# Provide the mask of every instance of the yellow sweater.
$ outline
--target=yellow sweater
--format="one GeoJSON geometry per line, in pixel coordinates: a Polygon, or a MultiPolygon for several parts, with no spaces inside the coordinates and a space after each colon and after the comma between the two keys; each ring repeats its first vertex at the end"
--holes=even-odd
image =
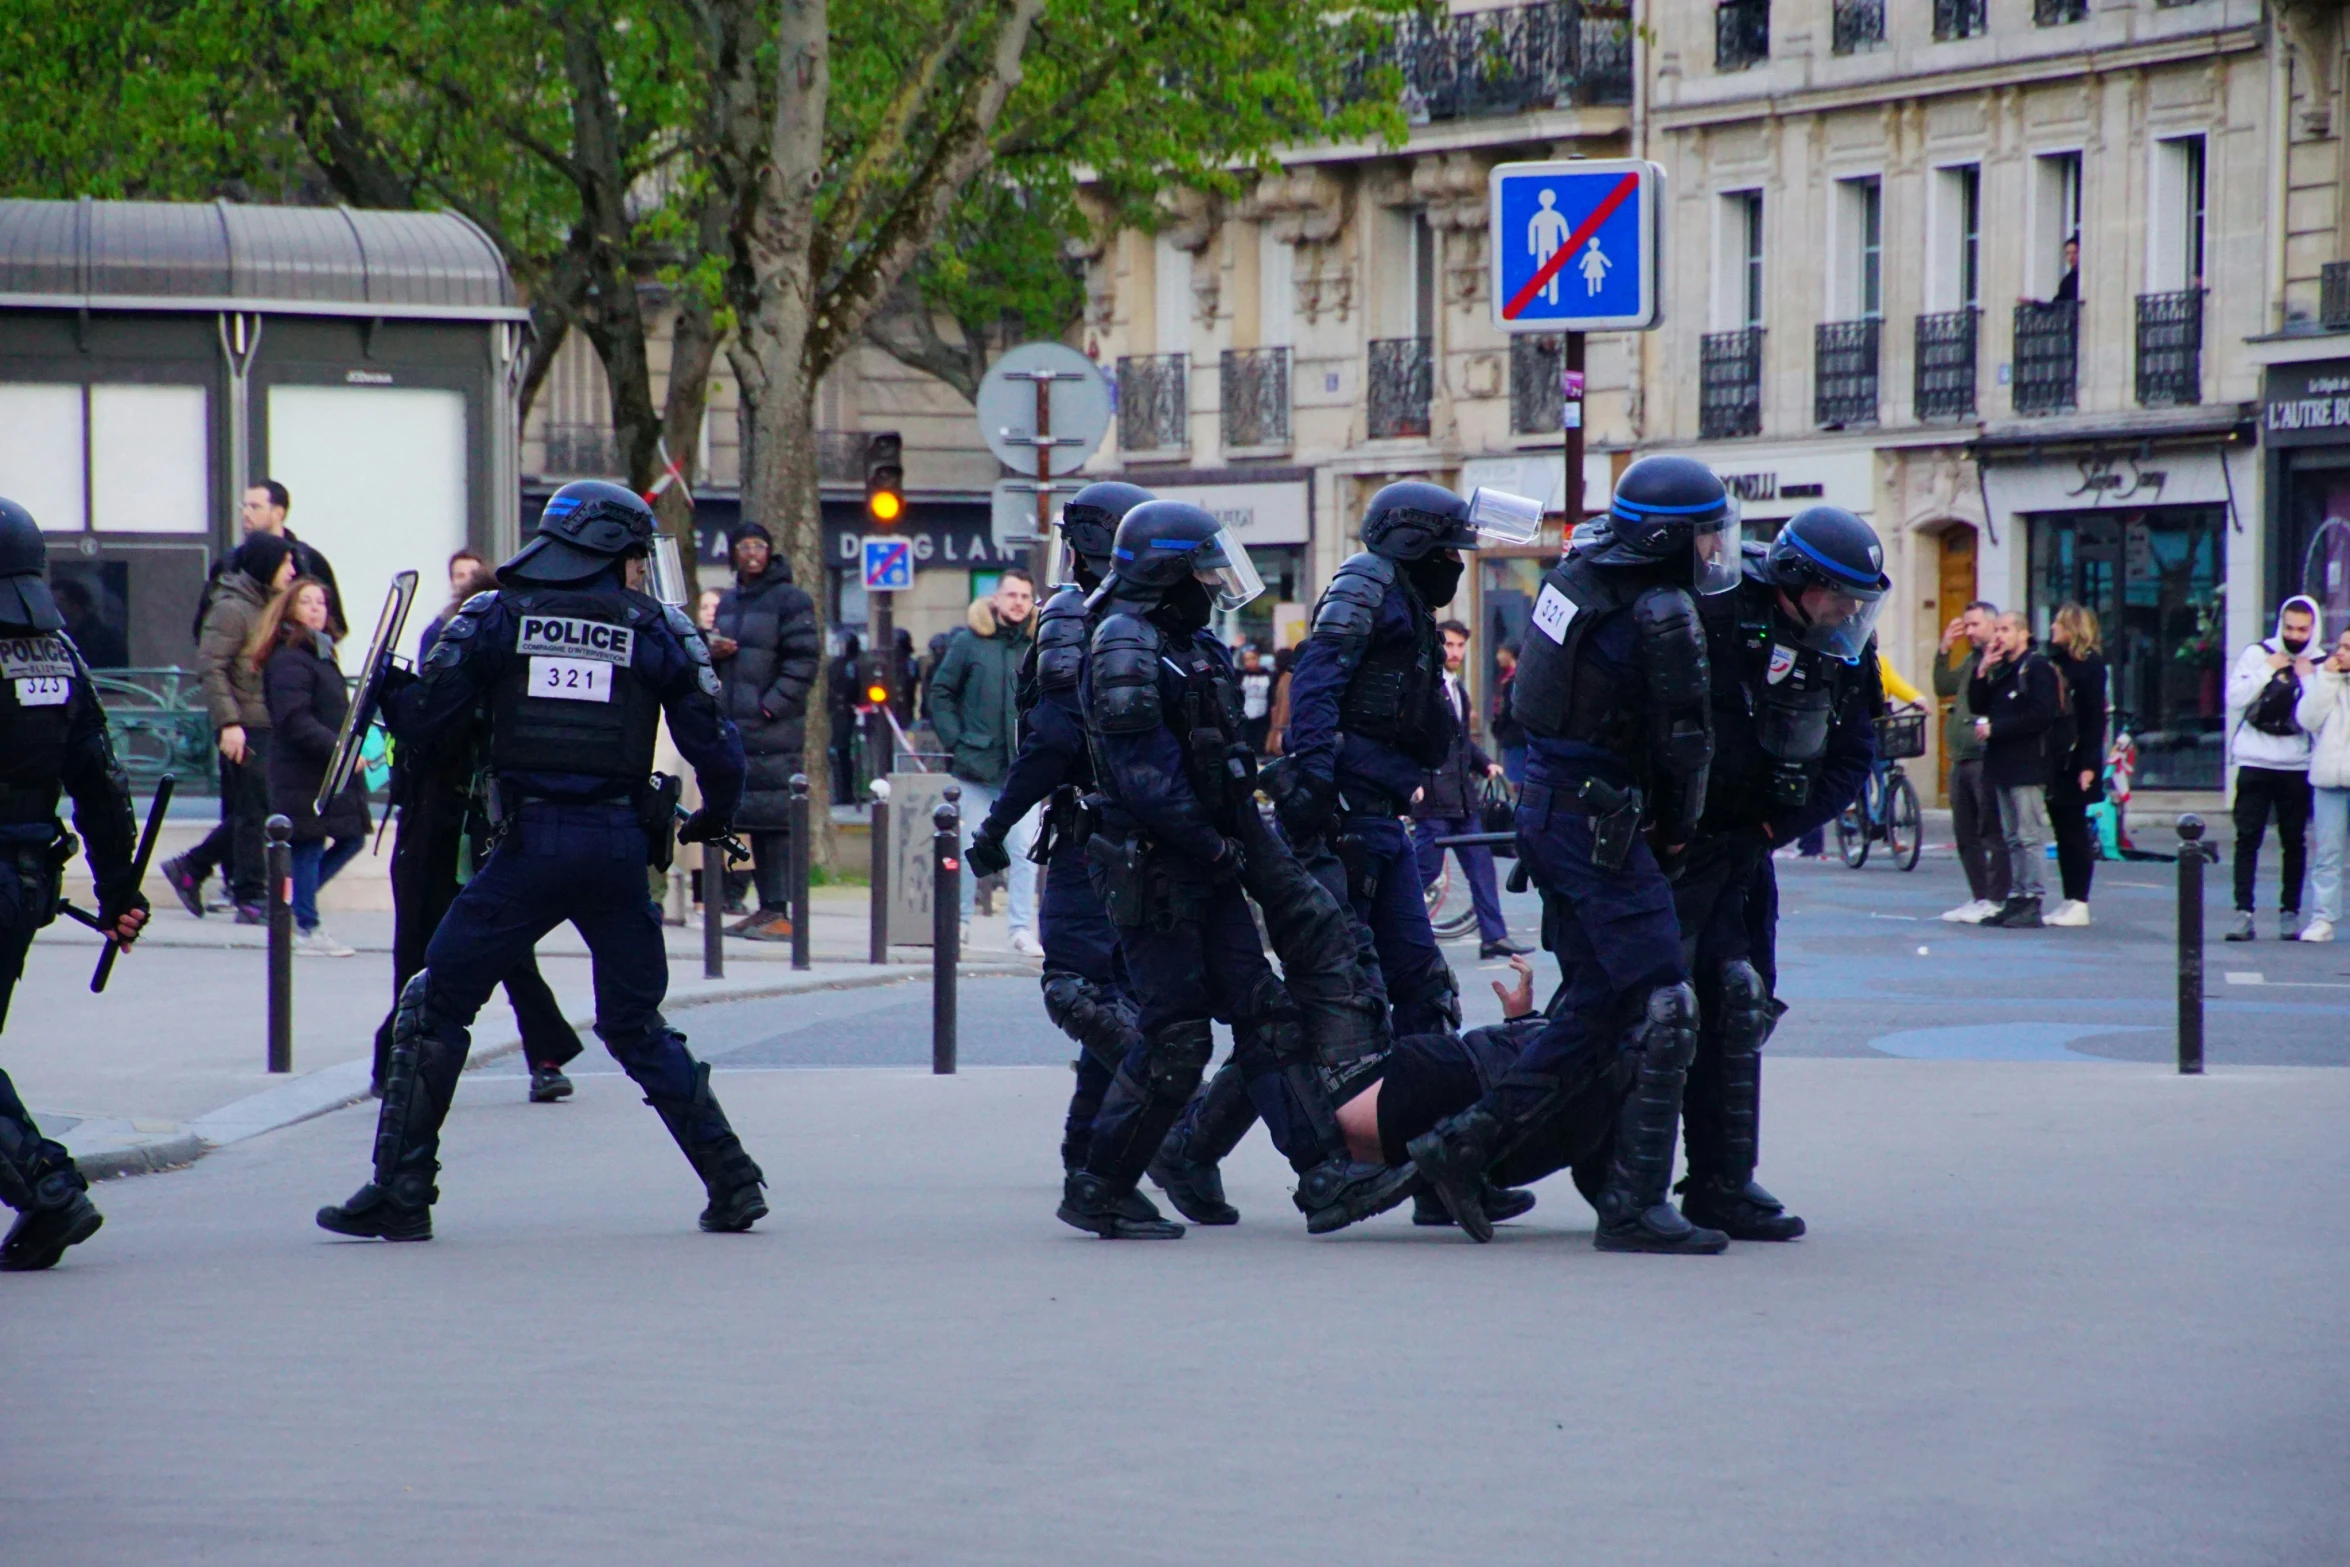
{"type": "Polygon", "coordinates": [[[1880,651],[1878,662],[1881,683],[1887,697],[1894,702],[1925,705],[1926,699],[1923,693],[1904,679],[1880,651]]]}

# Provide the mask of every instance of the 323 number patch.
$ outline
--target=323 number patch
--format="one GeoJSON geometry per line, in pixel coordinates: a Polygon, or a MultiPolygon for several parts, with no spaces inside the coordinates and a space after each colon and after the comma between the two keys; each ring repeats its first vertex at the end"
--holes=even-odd
{"type": "Polygon", "coordinates": [[[537,656],[530,659],[529,689],[532,696],[561,700],[608,703],[612,700],[612,676],[617,665],[590,659],[571,659],[537,656]]]}
{"type": "Polygon", "coordinates": [[[14,681],[15,699],[20,707],[64,706],[70,698],[72,682],[69,678],[53,676],[19,678],[14,681]]]}

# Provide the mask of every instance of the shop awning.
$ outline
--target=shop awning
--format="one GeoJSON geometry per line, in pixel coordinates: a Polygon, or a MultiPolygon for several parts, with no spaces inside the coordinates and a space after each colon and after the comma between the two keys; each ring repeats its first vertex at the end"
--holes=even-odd
{"type": "Polygon", "coordinates": [[[2157,449],[2184,445],[2257,444],[2258,418],[2255,404],[2226,403],[2183,408],[2081,413],[2003,420],[1988,424],[1967,449],[1979,460],[2022,457],[2072,450],[2150,445],[2157,449]]]}

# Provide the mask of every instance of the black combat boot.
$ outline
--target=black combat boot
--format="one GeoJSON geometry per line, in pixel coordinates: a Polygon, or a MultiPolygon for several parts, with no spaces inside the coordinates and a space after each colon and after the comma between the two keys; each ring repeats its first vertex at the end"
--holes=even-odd
{"type": "Polygon", "coordinates": [[[1063,1199],[1056,1212],[1061,1221],[1105,1239],[1153,1240],[1182,1238],[1185,1226],[1165,1219],[1147,1197],[1131,1186],[1118,1193],[1103,1177],[1080,1169],[1066,1176],[1063,1199]]]}
{"type": "Polygon", "coordinates": [[[1752,1179],[1736,1185],[1720,1177],[1692,1178],[1681,1183],[1681,1212],[1691,1223],[1721,1231],[1732,1239],[1744,1241],[1791,1241],[1807,1233],[1804,1219],[1786,1212],[1782,1203],[1752,1179]]]}
{"type": "MultiPolygon", "coordinates": [[[[1536,1206],[1536,1194],[1525,1190],[1494,1186],[1488,1182],[1478,1200],[1480,1208],[1493,1223],[1505,1222],[1522,1216],[1536,1206]]],[[[1431,1190],[1423,1189],[1414,1196],[1413,1224],[1423,1227],[1451,1227],[1457,1222],[1439,1197],[1431,1190]]]]}
{"type": "Polygon", "coordinates": [[[1696,1042],[1697,1003],[1692,987],[1684,984],[1653,991],[1637,1045],[1639,1060],[1638,1078],[1620,1113],[1608,1181],[1596,1204],[1600,1221],[1593,1241],[1603,1251],[1714,1255],[1727,1248],[1728,1238],[1723,1232],[1694,1225],[1666,1201],[1684,1083],[1696,1042]]]}
{"type": "Polygon", "coordinates": [[[354,1238],[378,1238],[393,1242],[427,1241],[433,1238],[431,1205],[439,1196],[433,1180],[438,1164],[428,1160],[422,1168],[399,1172],[387,1186],[370,1181],[343,1203],[319,1208],[315,1219],[320,1228],[354,1238]]]}
{"type": "Polygon", "coordinates": [[[709,1064],[696,1062],[694,1091],[682,1098],[648,1093],[647,1098],[705,1185],[708,1201],[697,1222],[704,1232],[738,1233],[747,1231],[770,1211],[763,1197],[764,1173],[745,1151],[711,1092],[709,1064]]]}
{"type": "MultiPolygon", "coordinates": [[[[104,1218],[86,1196],[88,1183],[60,1146],[43,1143],[21,1169],[12,1160],[0,1178],[0,1194],[22,1211],[0,1244],[0,1272],[41,1271],[56,1265],[67,1248],[90,1238],[101,1226],[104,1218]]],[[[0,1161],[16,1150],[13,1146],[0,1150],[0,1161]]]]}
{"type": "Polygon", "coordinates": [[[1785,1212],[1784,1205],[1752,1179],[1758,1158],[1760,1052],[1774,1027],[1780,1009],[1757,972],[1743,960],[1723,965],[1712,1035],[1700,1030],[1701,1050],[1688,1078],[1685,1126],[1688,1172],[1680,1186],[1682,1215],[1696,1225],[1716,1229],[1739,1241],[1790,1241],[1806,1233],[1803,1219],[1785,1212]]]}
{"type": "Polygon", "coordinates": [[[1244,1074],[1236,1062],[1227,1061],[1192,1099],[1150,1163],[1147,1174],[1186,1219],[1204,1226],[1236,1225],[1241,1213],[1225,1199],[1219,1166],[1255,1122],[1258,1113],[1248,1096],[1244,1074]]]}
{"type": "Polygon", "coordinates": [[[1105,1239],[1180,1239],[1184,1227],[1162,1218],[1146,1198],[1136,1207],[1137,1185],[1200,1083],[1213,1049],[1212,1025],[1206,1018],[1177,1020],[1151,1035],[1137,1076],[1130,1063],[1120,1068],[1097,1115],[1089,1145],[1087,1168],[1068,1174],[1056,1216],[1066,1223],[1105,1239]]]}
{"type": "Polygon", "coordinates": [[[1463,1232],[1479,1243],[1490,1242],[1494,1234],[1492,1218],[1482,1205],[1487,1186],[1486,1175],[1498,1152],[1504,1129],[1490,1111],[1474,1106],[1444,1120],[1406,1145],[1421,1184],[1433,1192],[1463,1232]]]}
{"type": "Polygon", "coordinates": [[[402,991],[395,1013],[394,1030],[386,1062],[374,1153],[374,1178],[343,1203],[320,1208],[315,1215],[318,1227],[347,1237],[423,1242],[432,1238],[431,1206],[439,1196],[436,1186],[438,1132],[466,1050],[461,1031],[455,1041],[444,1038],[430,1004],[429,971],[419,971],[402,991]]]}

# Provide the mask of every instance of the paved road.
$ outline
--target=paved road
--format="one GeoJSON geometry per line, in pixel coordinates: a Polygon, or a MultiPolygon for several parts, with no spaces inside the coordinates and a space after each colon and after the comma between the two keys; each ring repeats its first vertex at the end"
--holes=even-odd
{"type": "Polygon", "coordinates": [[[1062,1071],[725,1071],[720,1090],[774,1180],[778,1217],[749,1238],[694,1233],[698,1191],[628,1084],[595,1077],[569,1105],[529,1108],[504,1084],[469,1079],[450,1123],[439,1240],[425,1248],[335,1242],[310,1227],[309,1209],[357,1182],[372,1122],[347,1111],[222,1151],[186,1172],[106,1186],[109,1227],[55,1273],[0,1279],[10,1331],[0,1342],[0,1537],[14,1562],[119,1563],[1396,1563],[2309,1564],[2350,1552],[2340,1456],[2350,1435],[2340,1303],[2350,1282],[2349,1073],[2241,1068],[2191,1082],[2143,1065],[1796,1059],[1774,1068],[1771,1175],[1815,1222],[1811,1240],[1704,1260],[1601,1257],[1564,1182],[1489,1249],[1391,1217],[1324,1242],[1305,1238],[1261,1136],[1234,1161],[1243,1226],[1157,1246],[1095,1243],[1051,1220],[1062,1071]]]}

